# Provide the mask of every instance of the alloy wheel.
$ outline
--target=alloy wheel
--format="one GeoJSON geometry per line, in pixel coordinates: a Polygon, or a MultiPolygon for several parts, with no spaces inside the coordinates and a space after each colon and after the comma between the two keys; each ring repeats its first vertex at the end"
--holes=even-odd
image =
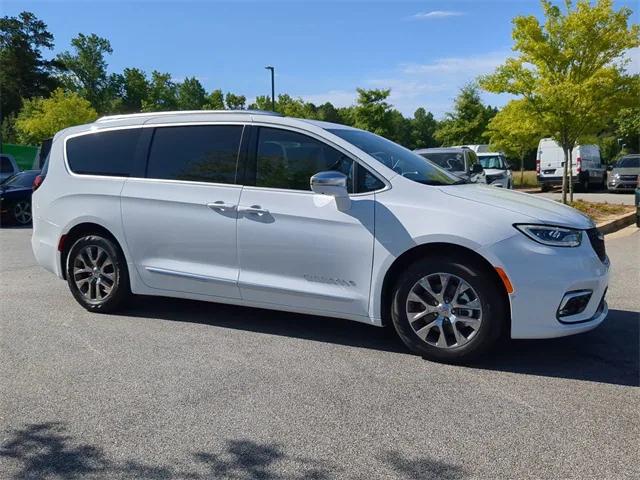
{"type": "Polygon", "coordinates": [[[455,275],[447,273],[434,273],[422,278],[414,284],[409,293],[406,304],[406,313],[410,326],[419,338],[428,344],[436,347],[445,349],[462,346],[470,341],[477,333],[482,322],[482,307],[480,299],[475,290],[463,279],[455,275]]]}
{"type": "Polygon", "coordinates": [[[15,219],[19,224],[24,225],[28,224],[31,220],[32,216],[31,211],[31,204],[27,201],[20,201],[14,205],[13,213],[15,219]]]}
{"type": "Polygon", "coordinates": [[[73,260],[73,280],[78,290],[85,298],[87,302],[94,304],[98,304],[107,300],[113,292],[117,279],[117,272],[115,268],[113,260],[106,250],[96,245],[89,245],[80,250],[73,260]]]}

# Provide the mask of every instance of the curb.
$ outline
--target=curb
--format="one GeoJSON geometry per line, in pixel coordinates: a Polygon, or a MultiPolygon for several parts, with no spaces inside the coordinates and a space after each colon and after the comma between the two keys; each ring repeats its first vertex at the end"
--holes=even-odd
{"type": "Polygon", "coordinates": [[[635,222],[636,212],[632,212],[625,214],[621,215],[611,220],[605,222],[599,223],[596,226],[601,233],[605,235],[615,232],[632,224],[635,222]]]}

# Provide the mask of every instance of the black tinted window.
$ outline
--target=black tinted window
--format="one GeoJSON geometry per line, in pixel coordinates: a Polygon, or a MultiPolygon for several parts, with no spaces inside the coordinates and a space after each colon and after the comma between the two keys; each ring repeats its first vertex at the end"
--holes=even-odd
{"type": "Polygon", "coordinates": [[[348,191],[353,192],[354,163],[351,159],[335,149],[323,143],[308,136],[291,131],[268,128],[260,128],[257,153],[256,186],[264,187],[299,190],[310,190],[310,177],[319,172],[332,170],[341,172],[348,176],[348,191]]]}
{"type": "Polygon", "coordinates": [[[84,174],[114,176],[130,176],[133,170],[136,149],[141,130],[140,128],[116,130],[84,135],[68,139],[66,145],[67,158],[71,171],[78,174],[84,174]]]}
{"type": "Polygon", "coordinates": [[[382,181],[362,166],[358,166],[357,174],[358,182],[357,192],[360,193],[370,192],[382,189],[386,186],[382,181]]]}
{"type": "Polygon", "coordinates": [[[165,179],[222,183],[235,183],[238,154],[242,133],[242,126],[231,125],[207,126],[164,127],[156,129],[152,143],[147,170],[147,177],[161,179],[165,179]]]}

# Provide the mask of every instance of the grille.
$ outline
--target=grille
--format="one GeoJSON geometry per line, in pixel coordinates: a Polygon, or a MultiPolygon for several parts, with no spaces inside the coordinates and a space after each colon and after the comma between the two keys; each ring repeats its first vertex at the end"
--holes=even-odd
{"type": "Polygon", "coordinates": [[[495,175],[486,175],[486,179],[487,183],[490,183],[503,177],[503,174],[497,174],[495,175]]]}
{"type": "Polygon", "coordinates": [[[620,175],[620,180],[627,181],[633,181],[633,182],[637,181],[638,176],[636,175],[620,175]]]}
{"type": "Polygon", "coordinates": [[[597,228],[593,228],[586,231],[593,249],[598,256],[601,261],[605,262],[607,257],[606,252],[604,237],[598,230],[597,228]]]}
{"type": "Polygon", "coordinates": [[[551,174],[555,173],[555,169],[548,169],[543,171],[544,174],[551,174]]]}

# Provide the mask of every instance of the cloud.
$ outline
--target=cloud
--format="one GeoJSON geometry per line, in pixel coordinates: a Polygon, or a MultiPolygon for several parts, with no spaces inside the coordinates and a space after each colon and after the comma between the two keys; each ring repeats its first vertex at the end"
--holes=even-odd
{"type": "Polygon", "coordinates": [[[434,11],[424,12],[417,13],[411,16],[412,19],[419,20],[437,19],[450,17],[461,16],[465,13],[457,11],[453,11],[435,10],[434,11]]]}
{"type": "Polygon", "coordinates": [[[629,61],[629,62],[626,66],[627,73],[632,74],[640,74],[640,47],[634,47],[634,48],[627,50],[622,58],[629,61]]]}
{"type": "MultiPolygon", "coordinates": [[[[363,77],[351,88],[329,90],[328,92],[299,95],[305,100],[318,105],[328,101],[337,106],[346,106],[353,105],[357,96],[355,87],[391,89],[389,102],[406,116],[411,116],[418,107],[424,107],[439,118],[452,109],[453,102],[461,87],[474,80],[480,75],[493,72],[497,66],[501,65],[510,54],[511,50],[504,50],[488,52],[466,56],[437,58],[427,63],[409,63],[400,64],[388,71],[363,77]]],[[[492,105],[501,105],[507,102],[510,96],[482,93],[483,100],[492,105]]]]}

